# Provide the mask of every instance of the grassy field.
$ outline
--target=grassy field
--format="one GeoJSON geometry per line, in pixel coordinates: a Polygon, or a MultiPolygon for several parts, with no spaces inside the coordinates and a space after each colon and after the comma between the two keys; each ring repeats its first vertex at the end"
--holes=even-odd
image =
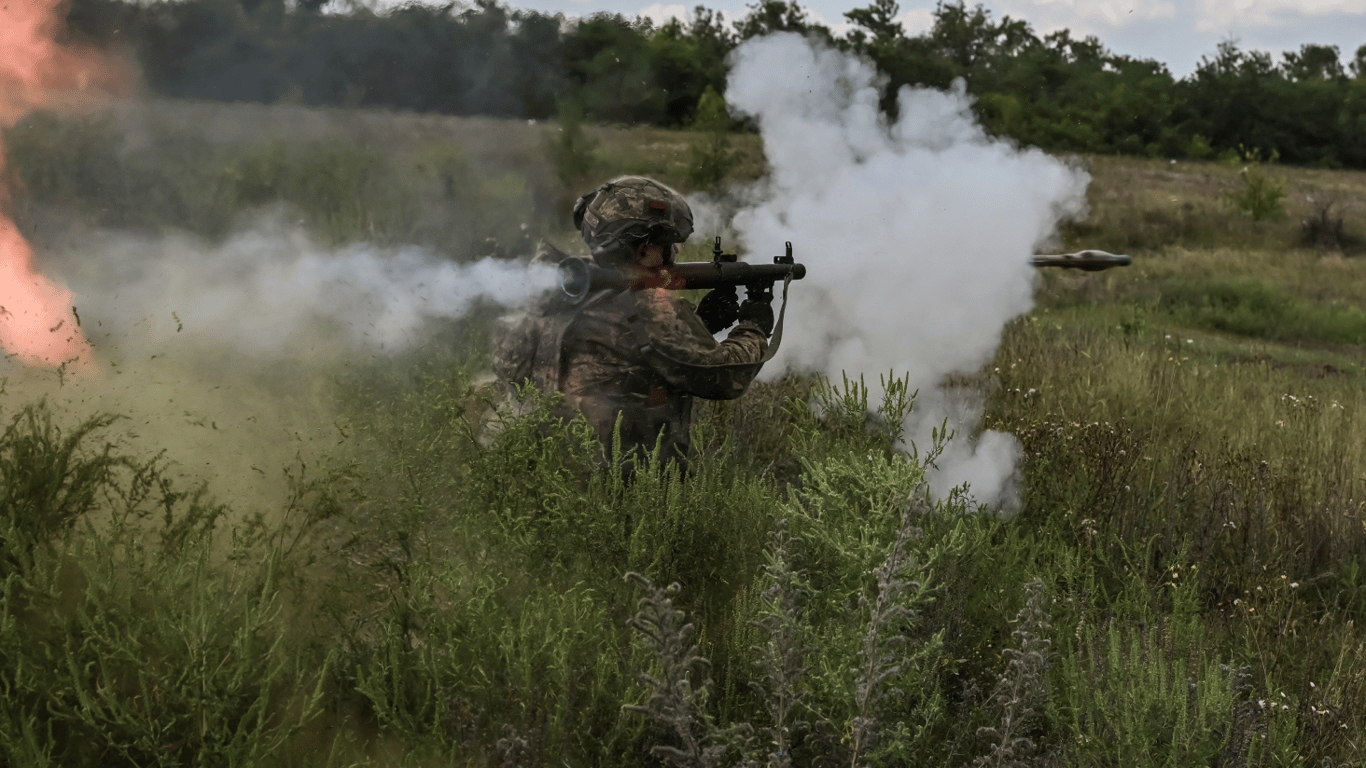
{"type": "MultiPolygon", "coordinates": [[[[0,765],[500,765],[1351,766],[1366,760],[1366,568],[1366,395],[1366,174],[1261,166],[1284,191],[1283,216],[1254,221],[1233,199],[1249,185],[1242,165],[1089,157],[1091,214],[1064,227],[1060,246],[1130,253],[1133,266],[1096,274],[1041,270],[1035,310],[1009,324],[994,362],[955,381],[987,396],[986,426],[1018,434],[1025,447],[1022,511],[1008,520],[922,497],[923,466],[895,448],[908,398],[896,385],[881,402],[863,385],[790,376],[700,410],[694,475],[687,482],[655,469],[628,484],[595,469],[584,427],[550,422],[536,397],[515,417],[483,385],[488,318],[476,315],[443,327],[433,344],[397,355],[289,366],[216,359],[212,376],[191,357],[154,370],[186,391],[240,375],[236,399],[180,406],[94,395],[94,387],[11,368],[0,410],[0,765]],[[223,418],[206,431],[201,413],[263,414],[249,426],[223,418]],[[194,470],[231,452],[239,473],[194,470]],[[240,442],[219,449],[199,438],[216,431],[240,442]]],[[[568,141],[551,126],[487,120],[173,104],[77,117],[36,116],[7,133],[16,218],[54,264],[65,243],[117,228],[221,238],[265,209],[286,209],[325,242],[419,242],[457,259],[519,249],[535,234],[571,241],[553,212],[600,174],[647,172],[687,188],[700,136],[581,125],[568,141]]],[[[735,136],[732,179],[762,174],[760,147],[735,136]]]]}

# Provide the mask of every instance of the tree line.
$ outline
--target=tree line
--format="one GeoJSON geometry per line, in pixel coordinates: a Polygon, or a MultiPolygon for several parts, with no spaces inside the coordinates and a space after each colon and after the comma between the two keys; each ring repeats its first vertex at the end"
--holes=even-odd
{"type": "Polygon", "coordinates": [[[907,84],[945,88],[961,77],[984,125],[995,134],[1050,150],[1174,157],[1278,157],[1287,163],[1366,168],[1366,44],[1344,68],[1336,46],[1306,45],[1280,59],[1226,40],[1187,77],[1175,78],[1163,63],[1111,53],[1096,37],[1075,38],[1067,29],[1040,36],[1025,22],[958,1],[937,3],[932,28],[918,36],[904,33],[896,0],[879,0],[844,15],[856,28],[841,37],[811,20],[795,0],[759,0],[735,23],[699,5],[686,23],[674,20],[658,27],[648,20],[602,13],[576,19],[510,8],[494,0],[475,0],[474,5],[406,5],[381,13],[360,5],[342,10],[326,7],[343,0],[73,0],[68,13],[69,32],[78,39],[124,50],[138,61],[151,92],[170,97],[336,106],[382,107],[430,112],[551,119],[567,107],[592,121],[690,126],[706,89],[724,92],[728,53],[747,38],[780,30],[822,37],[833,46],[867,56],[887,75],[883,107],[894,111],[896,90],[907,84]]]}

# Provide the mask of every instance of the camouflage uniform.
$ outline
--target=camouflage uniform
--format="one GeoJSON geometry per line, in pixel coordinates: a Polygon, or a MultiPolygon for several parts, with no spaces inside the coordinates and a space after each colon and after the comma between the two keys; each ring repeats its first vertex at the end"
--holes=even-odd
{"type": "MultiPolygon", "coordinates": [[[[521,315],[505,319],[495,342],[494,369],[499,379],[512,384],[530,380],[544,393],[563,393],[562,417],[568,418],[580,412],[595,431],[608,456],[619,424],[622,454],[635,461],[660,446],[660,456],[687,465],[693,397],[732,399],[742,395],[761,367],[768,343],[765,333],[752,323],[743,322],[733,328],[727,339],[718,344],[695,313],[692,304],[674,293],[660,288],[619,291],[602,289],[574,307],[551,297],[521,315]]],[[[537,260],[556,261],[555,250],[543,242],[537,260]]]]}

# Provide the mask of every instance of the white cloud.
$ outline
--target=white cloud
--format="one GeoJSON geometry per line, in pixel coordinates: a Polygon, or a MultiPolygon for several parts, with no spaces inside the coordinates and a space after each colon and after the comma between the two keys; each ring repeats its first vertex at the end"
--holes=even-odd
{"type": "Polygon", "coordinates": [[[851,23],[841,14],[834,22],[820,12],[809,7],[803,6],[806,13],[806,21],[811,24],[824,26],[831,30],[832,34],[837,37],[842,37],[857,27],[851,23]]]}
{"type": "Polygon", "coordinates": [[[1063,27],[1090,34],[1097,34],[1106,29],[1120,28],[1142,22],[1174,20],[1177,16],[1177,5],[1169,0],[996,0],[996,4],[1004,14],[1029,21],[1034,27],[1048,30],[1063,27]]]}
{"type": "MultiPolygon", "coordinates": [[[[687,6],[680,4],[670,4],[656,3],[641,9],[638,13],[639,17],[651,19],[657,27],[665,24],[671,19],[676,18],[680,21],[686,23],[689,17],[687,6]]],[[[575,0],[577,1],[588,2],[588,0],[575,0]]]]}
{"type": "Polygon", "coordinates": [[[934,10],[929,8],[915,8],[898,15],[895,20],[901,24],[905,34],[909,37],[917,36],[931,30],[934,25],[934,10]]]}
{"type": "Polygon", "coordinates": [[[1196,28],[1202,31],[1227,31],[1230,27],[1238,29],[1275,28],[1288,26],[1305,21],[1312,17],[1335,16],[1366,17],[1366,0],[1199,0],[1199,9],[1196,28]]]}

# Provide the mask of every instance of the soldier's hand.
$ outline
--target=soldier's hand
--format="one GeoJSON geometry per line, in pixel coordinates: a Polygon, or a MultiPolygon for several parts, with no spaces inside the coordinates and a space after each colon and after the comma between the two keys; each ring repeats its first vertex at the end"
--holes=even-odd
{"type": "Polygon", "coordinates": [[[775,322],[775,318],[771,303],[771,298],[761,299],[748,298],[739,308],[738,317],[739,322],[749,322],[755,325],[767,336],[771,335],[775,322]]]}
{"type": "Polygon", "coordinates": [[[710,333],[714,334],[734,324],[738,319],[740,308],[735,288],[718,288],[709,292],[699,303],[696,313],[710,333]]]}

